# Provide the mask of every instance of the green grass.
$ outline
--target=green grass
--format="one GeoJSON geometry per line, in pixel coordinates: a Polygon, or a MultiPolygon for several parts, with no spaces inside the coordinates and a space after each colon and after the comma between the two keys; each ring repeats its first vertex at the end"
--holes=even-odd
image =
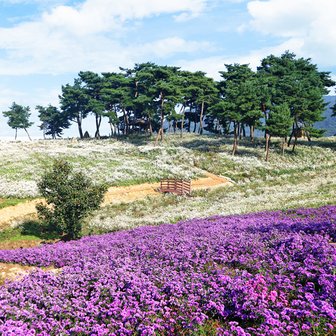
{"type": "Polygon", "coordinates": [[[3,242],[15,242],[24,240],[31,241],[40,241],[40,238],[34,235],[30,235],[22,234],[22,232],[21,228],[17,227],[18,228],[8,228],[2,231],[0,231],[0,243],[3,242]]]}
{"type": "Polygon", "coordinates": [[[16,227],[12,228],[7,228],[1,231],[0,232],[0,242],[13,242],[26,240],[27,241],[38,241],[45,240],[45,241],[58,239],[59,237],[55,232],[51,232],[42,224],[38,221],[33,220],[29,220],[24,222],[20,225],[16,227]]]}
{"type": "Polygon", "coordinates": [[[0,200],[0,209],[2,209],[10,206],[14,206],[21,203],[26,201],[30,199],[25,198],[19,199],[21,198],[5,198],[0,200]]]}

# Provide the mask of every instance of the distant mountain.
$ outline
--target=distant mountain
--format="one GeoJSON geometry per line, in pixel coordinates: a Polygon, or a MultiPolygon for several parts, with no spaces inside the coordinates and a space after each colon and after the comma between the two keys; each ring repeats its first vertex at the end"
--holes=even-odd
{"type": "Polygon", "coordinates": [[[332,106],[336,104],[336,96],[325,96],[324,99],[327,104],[328,102],[328,105],[324,114],[325,119],[322,121],[316,123],[315,126],[320,129],[325,129],[326,131],[325,135],[327,136],[331,136],[336,135],[336,117],[332,117],[331,115],[332,113],[332,109],[331,111],[332,106]]]}

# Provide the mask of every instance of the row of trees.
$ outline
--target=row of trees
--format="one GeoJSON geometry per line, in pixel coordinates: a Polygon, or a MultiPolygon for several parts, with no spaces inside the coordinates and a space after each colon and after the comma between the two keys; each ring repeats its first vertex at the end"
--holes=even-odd
{"type": "MultiPolygon", "coordinates": [[[[111,129],[111,135],[126,134],[136,131],[144,131],[157,134],[157,140],[163,139],[164,131],[168,129],[183,131],[203,133],[204,130],[234,135],[233,155],[236,152],[239,138],[248,134],[253,142],[255,129],[262,129],[265,133],[267,153],[271,137],[281,137],[289,143],[294,138],[293,149],[300,134],[305,133],[308,138],[321,135],[321,130],[314,129],[314,123],[321,120],[325,107],[323,96],[328,93],[328,87],[335,85],[328,72],[320,72],[310,59],[298,58],[292,53],[286,52],[279,57],[271,55],[263,59],[255,72],[246,64],[227,64],[220,74],[222,79],[216,82],[200,71],[191,72],[172,66],[162,66],[151,63],[136,64],[132,69],[120,68],[120,72],[111,72],[98,74],[90,71],[80,72],[72,85],[68,84],[64,85],[60,97],[60,108],[49,105],[36,107],[42,123],[40,127],[45,134],[57,138],[73,121],[77,124],[80,138],[85,137],[82,125],[84,119],[93,114],[95,122],[95,137],[100,138],[100,129],[103,118],[107,119],[111,129]]],[[[17,125],[10,119],[19,112],[23,115],[22,109],[28,115],[29,107],[22,107],[14,104],[4,115],[8,117],[10,126],[17,129],[17,125]]],[[[25,123],[21,128],[27,129],[29,122],[25,123]]]]}

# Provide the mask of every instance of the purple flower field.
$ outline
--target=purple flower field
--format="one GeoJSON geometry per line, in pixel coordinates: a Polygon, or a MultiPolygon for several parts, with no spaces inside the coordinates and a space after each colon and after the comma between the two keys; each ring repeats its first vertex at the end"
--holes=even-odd
{"type": "Polygon", "coordinates": [[[0,260],[30,265],[62,267],[62,272],[56,275],[50,272],[37,271],[16,282],[9,282],[0,288],[0,335],[336,335],[336,248],[328,242],[336,240],[336,206],[328,206],[317,209],[305,209],[270,212],[192,220],[176,224],[142,228],[98,236],[87,237],[75,242],[61,243],[28,249],[0,251],[0,260]]]}

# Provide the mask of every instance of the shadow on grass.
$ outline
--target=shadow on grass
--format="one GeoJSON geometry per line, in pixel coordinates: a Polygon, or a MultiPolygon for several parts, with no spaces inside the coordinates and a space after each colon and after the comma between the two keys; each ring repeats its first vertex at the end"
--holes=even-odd
{"type": "Polygon", "coordinates": [[[332,150],[336,150],[336,138],[334,137],[330,137],[330,139],[328,138],[324,138],[316,140],[309,141],[301,140],[298,141],[298,145],[306,146],[310,147],[315,146],[326,148],[328,148],[332,150]]]}
{"type": "Polygon", "coordinates": [[[21,235],[24,236],[33,236],[40,239],[48,241],[48,240],[52,240],[59,239],[60,237],[60,233],[54,230],[52,230],[46,225],[36,220],[28,220],[30,221],[26,221],[21,225],[20,226],[21,235]]]}
{"type": "Polygon", "coordinates": [[[155,137],[150,136],[149,134],[139,133],[132,133],[134,134],[124,135],[120,135],[109,138],[114,140],[126,142],[135,145],[142,146],[147,144],[151,142],[152,140],[153,142],[155,141],[155,137]]]}
{"type": "MultiPolygon", "coordinates": [[[[203,152],[223,152],[223,146],[227,146],[226,150],[230,151],[233,145],[234,139],[232,136],[207,135],[203,135],[198,138],[194,138],[189,141],[187,137],[185,142],[181,143],[181,146],[185,147],[185,148],[197,150],[203,152]]],[[[248,137],[244,138],[238,140],[238,152],[241,146],[249,149],[262,148],[264,145],[264,138],[255,138],[253,143],[248,137]]],[[[251,156],[251,152],[247,152],[250,154],[251,156]]]]}

